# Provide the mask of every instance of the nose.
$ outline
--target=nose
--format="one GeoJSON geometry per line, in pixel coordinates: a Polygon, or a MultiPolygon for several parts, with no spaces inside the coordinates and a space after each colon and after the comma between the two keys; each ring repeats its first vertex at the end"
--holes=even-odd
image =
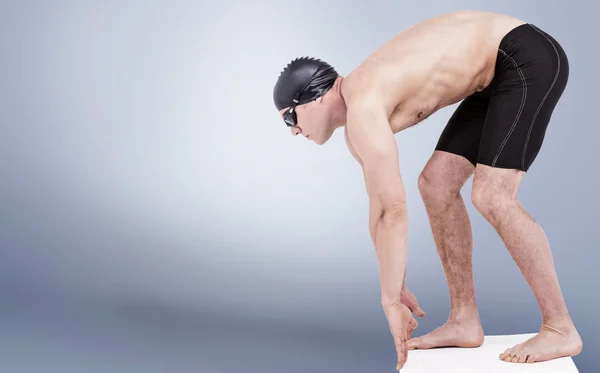
{"type": "Polygon", "coordinates": [[[299,128],[295,127],[291,127],[291,131],[293,136],[295,136],[299,134],[301,132],[299,128]]]}

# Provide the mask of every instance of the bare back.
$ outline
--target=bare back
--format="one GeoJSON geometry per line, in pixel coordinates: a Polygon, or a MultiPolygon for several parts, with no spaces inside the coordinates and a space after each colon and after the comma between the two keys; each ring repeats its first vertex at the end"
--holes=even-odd
{"type": "Polygon", "coordinates": [[[498,47],[502,39],[509,31],[525,22],[512,17],[493,13],[469,11],[461,11],[444,15],[424,21],[398,34],[373,53],[344,80],[343,91],[345,97],[368,94],[376,96],[384,104],[392,131],[396,133],[417,123],[443,107],[454,104],[476,91],[483,90],[493,79],[498,47]]]}

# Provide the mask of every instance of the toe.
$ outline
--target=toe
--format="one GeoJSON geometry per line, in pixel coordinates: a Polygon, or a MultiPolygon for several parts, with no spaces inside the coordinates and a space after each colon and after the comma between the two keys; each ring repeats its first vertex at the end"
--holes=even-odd
{"type": "Polygon", "coordinates": [[[513,348],[508,348],[510,349],[507,349],[504,353],[500,354],[500,358],[501,360],[505,360],[513,351],[513,348]]]}
{"type": "Polygon", "coordinates": [[[409,350],[418,349],[421,343],[421,338],[413,338],[407,341],[407,346],[409,350]]]}
{"type": "Polygon", "coordinates": [[[514,355],[511,360],[512,363],[517,363],[519,361],[519,357],[518,355],[514,355]]]}
{"type": "Polygon", "coordinates": [[[521,363],[525,363],[527,356],[526,354],[521,354],[519,357],[518,361],[516,362],[521,363]]]}
{"type": "Polygon", "coordinates": [[[527,355],[526,363],[534,363],[535,361],[535,359],[533,355],[527,355]]]}
{"type": "Polygon", "coordinates": [[[506,353],[505,352],[504,359],[502,359],[506,362],[512,362],[512,360],[515,355],[515,353],[513,349],[509,349],[511,350],[506,353]]]}

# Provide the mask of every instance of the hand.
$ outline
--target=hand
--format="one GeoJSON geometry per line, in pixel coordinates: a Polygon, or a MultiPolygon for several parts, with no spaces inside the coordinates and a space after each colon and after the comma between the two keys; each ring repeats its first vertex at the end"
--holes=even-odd
{"type": "Polygon", "coordinates": [[[392,334],[397,354],[397,363],[396,370],[400,370],[404,365],[407,359],[407,342],[411,337],[412,331],[416,328],[418,324],[412,316],[411,310],[405,305],[398,302],[384,306],[384,311],[388,321],[391,334],[392,334]]]}
{"type": "Polygon", "coordinates": [[[425,316],[425,312],[420,308],[417,298],[407,289],[404,282],[401,293],[401,303],[407,306],[416,316],[421,318],[425,316]]]}

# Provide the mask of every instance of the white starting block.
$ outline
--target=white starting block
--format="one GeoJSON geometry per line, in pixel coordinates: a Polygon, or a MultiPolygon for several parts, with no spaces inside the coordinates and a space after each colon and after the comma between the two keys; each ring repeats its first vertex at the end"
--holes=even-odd
{"type": "Polygon", "coordinates": [[[500,360],[499,355],[507,349],[532,338],[535,334],[519,334],[513,335],[485,336],[483,345],[478,348],[441,348],[425,350],[412,350],[408,352],[408,360],[399,373],[579,373],[572,359],[568,357],[530,364],[511,363],[500,360]]]}

